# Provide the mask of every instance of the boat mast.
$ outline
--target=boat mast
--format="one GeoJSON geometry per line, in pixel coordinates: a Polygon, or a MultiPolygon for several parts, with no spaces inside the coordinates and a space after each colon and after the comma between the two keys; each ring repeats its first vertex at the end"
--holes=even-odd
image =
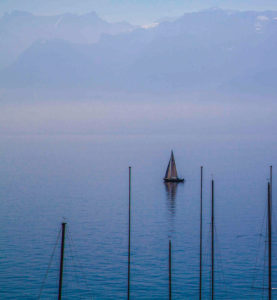
{"type": "Polygon", "coordinates": [[[271,209],[272,207],[272,186],[273,188],[272,181],[272,164],[270,167],[270,196],[271,200],[270,198],[271,202],[271,209]]]}
{"type": "Polygon", "coordinates": [[[272,300],[272,227],[271,229],[272,224],[272,220],[271,201],[271,187],[269,181],[268,184],[268,226],[268,299],[272,300]]]}
{"type": "Polygon", "coordinates": [[[130,298],[130,255],[131,237],[131,168],[129,165],[129,211],[128,228],[128,286],[127,299],[129,300],[130,298]]]}
{"type": "Polygon", "coordinates": [[[212,300],[214,299],[214,180],[212,180],[212,206],[211,223],[212,227],[211,234],[211,282],[212,280],[211,284],[212,300]]]}
{"type": "Polygon", "coordinates": [[[200,262],[199,269],[199,300],[201,300],[202,296],[202,200],[203,182],[203,166],[201,166],[200,173],[201,173],[200,176],[200,257],[199,264],[200,262]]]}
{"type": "Polygon", "coordinates": [[[62,236],[61,245],[60,262],[60,266],[59,283],[59,291],[58,300],[61,300],[62,296],[62,289],[63,273],[64,255],[65,237],[65,231],[66,223],[62,223],[62,236]]]}
{"type": "Polygon", "coordinates": [[[172,280],[171,265],[171,240],[169,240],[169,259],[168,257],[169,265],[168,263],[169,269],[168,268],[169,273],[169,300],[173,299],[172,298],[172,280]]]}

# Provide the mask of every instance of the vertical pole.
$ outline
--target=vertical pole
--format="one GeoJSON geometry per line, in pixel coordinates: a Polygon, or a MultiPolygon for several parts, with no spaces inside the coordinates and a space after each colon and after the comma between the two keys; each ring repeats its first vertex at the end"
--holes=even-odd
{"type": "Polygon", "coordinates": [[[211,273],[212,287],[211,285],[212,293],[212,300],[214,299],[214,180],[212,180],[212,213],[211,220],[212,224],[211,239],[211,262],[212,264],[211,273]]]}
{"type": "Polygon", "coordinates": [[[129,211],[128,232],[128,288],[127,299],[129,300],[130,298],[130,256],[131,238],[131,168],[129,165],[129,211]]]}
{"type": "Polygon", "coordinates": [[[200,251],[199,268],[199,300],[201,300],[202,296],[202,200],[203,182],[203,166],[201,166],[200,183],[200,251]]]}
{"type": "Polygon", "coordinates": [[[269,299],[273,298],[272,297],[272,189],[272,164],[270,167],[270,182],[268,185],[268,209],[268,222],[269,220],[268,227],[268,244],[269,242],[268,249],[268,266],[269,264],[268,271],[268,276],[269,284],[268,282],[269,288],[269,299]]]}
{"type": "Polygon", "coordinates": [[[171,240],[169,240],[169,300],[173,299],[172,298],[172,288],[171,281],[172,283],[171,270],[171,240]]]}
{"type": "Polygon", "coordinates": [[[271,219],[272,215],[271,206],[271,187],[269,182],[268,185],[268,299],[272,299],[272,257],[272,251],[271,247],[272,241],[272,230],[271,225],[272,227],[271,219]]]}
{"type": "Polygon", "coordinates": [[[58,300],[61,300],[62,298],[62,289],[63,273],[64,255],[65,237],[65,231],[66,223],[62,223],[62,237],[61,244],[60,261],[60,266],[59,283],[59,291],[58,300]]]}
{"type": "Polygon", "coordinates": [[[271,213],[272,211],[272,193],[273,189],[272,176],[272,164],[270,167],[270,195],[271,209],[271,213]]]}

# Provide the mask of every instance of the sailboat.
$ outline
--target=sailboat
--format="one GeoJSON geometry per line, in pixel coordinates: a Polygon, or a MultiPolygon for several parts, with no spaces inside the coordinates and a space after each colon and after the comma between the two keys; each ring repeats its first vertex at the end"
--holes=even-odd
{"type": "Polygon", "coordinates": [[[175,161],[173,153],[173,151],[171,151],[171,154],[167,169],[165,174],[164,181],[167,182],[184,182],[184,178],[178,178],[178,176],[175,161]]]}

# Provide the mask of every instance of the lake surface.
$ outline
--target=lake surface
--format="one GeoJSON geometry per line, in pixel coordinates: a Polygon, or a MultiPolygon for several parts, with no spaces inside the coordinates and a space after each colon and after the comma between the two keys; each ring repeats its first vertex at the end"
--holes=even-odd
{"type": "MultiPolygon", "coordinates": [[[[172,240],[172,281],[173,299],[198,299],[199,248],[199,208],[200,166],[204,165],[204,189],[203,286],[204,300],[210,297],[210,227],[211,177],[215,179],[215,218],[216,228],[215,251],[216,261],[215,270],[215,299],[266,299],[267,263],[265,252],[267,181],[269,174],[269,165],[277,166],[277,141],[275,136],[235,135],[192,136],[186,135],[154,135],[73,135],[1,136],[0,156],[1,161],[0,176],[0,264],[0,299],[39,299],[53,299],[57,298],[61,222],[67,222],[66,237],[63,294],[65,299],[125,299],[127,290],[128,226],[128,166],[132,166],[132,229],[131,252],[131,299],[168,299],[168,241],[172,240]],[[172,148],[174,152],[179,175],[185,177],[186,182],[175,187],[166,187],[162,181],[172,148]]],[[[277,287],[277,271],[276,216],[273,220],[273,287],[277,287]]],[[[277,182],[273,176],[273,188],[277,187],[277,182]]],[[[273,295],[277,297],[277,292],[273,289],[273,295]]],[[[273,189],[273,203],[276,194],[273,189]]],[[[274,202],[274,216],[276,211],[274,202]]]]}

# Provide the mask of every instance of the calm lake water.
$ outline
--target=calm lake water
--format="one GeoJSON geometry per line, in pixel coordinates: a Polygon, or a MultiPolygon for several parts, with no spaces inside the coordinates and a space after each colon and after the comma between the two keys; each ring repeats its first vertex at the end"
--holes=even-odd
{"type": "MultiPolygon", "coordinates": [[[[204,165],[204,196],[203,279],[204,299],[210,299],[210,183],[212,175],[215,181],[215,214],[216,232],[215,249],[216,259],[215,288],[216,299],[266,299],[267,266],[265,254],[267,181],[270,164],[277,167],[277,142],[275,136],[246,136],[219,135],[209,136],[164,135],[42,136],[2,136],[0,150],[1,163],[0,174],[0,264],[0,299],[39,299],[53,299],[57,298],[60,242],[60,224],[65,220],[67,224],[63,291],[65,299],[126,299],[127,285],[128,211],[128,165],[132,166],[132,212],[131,299],[168,299],[168,240],[172,239],[172,279],[173,299],[198,299],[199,232],[199,206],[200,166],[204,165]],[[178,184],[177,188],[165,186],[162,181],[172,148],[174,150],[178,173],[186,179],[185,184],[178,184]]],[[[273,225],[273,286],[277,288],[277,263],[276,224],[274,216],[273,225]]],[[[274,211],[277,192],[273,191],[274,211]]],[[[273,188],[277,187],[276,176],[273,181],[273,188]]],[[[273,289],[273,295],[277,297],[277,292],[273,289]]]]}

